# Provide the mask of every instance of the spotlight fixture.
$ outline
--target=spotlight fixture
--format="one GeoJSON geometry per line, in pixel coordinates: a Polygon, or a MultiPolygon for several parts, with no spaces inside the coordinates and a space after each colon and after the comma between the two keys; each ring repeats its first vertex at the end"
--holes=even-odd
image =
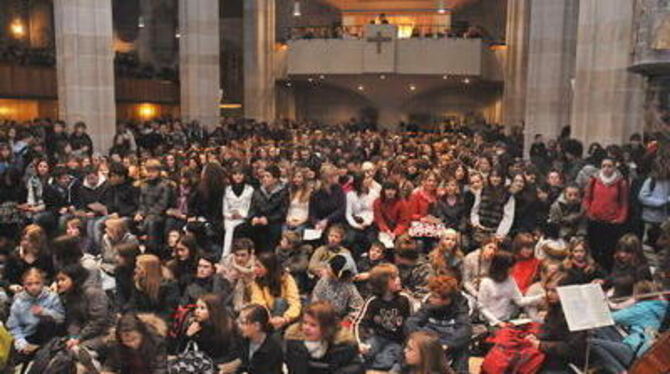
{"type": "Polygon", "coordinates": [[[416,90],[416,86],[414,84],[410,84],[409,88],[411,91],[415,91],[416,90]]]}
{"type": "Polygon", "coordinates": [[[320,79],[322,80],[326,78],[325,77],[324,75],[320,75],[319,78],[320,79]]]}
{"type": "Polygon", "coordinates": [[[138,28],[143,28],[145,27],[145,23],[143,15],[142,17],[141,15],[138,19],[138,28]]]}
{"type": "Polygon", "coordinates": [[[378,77],[382,80],[385,80],[386,78],[386,76],[384,75],[380,75],[380,77],[378,77]]]}
{"type": "Polygon", "coordinates": [[[446,12],[446,10],[444,0],[438,0],[437,11],[438,14],[445,14],[446,12]]]}
{"type": "Polygon", "coordinates": [[[23,23],[20,19],[17,19],[12,22],[10,26],[10,30],[12,34],[15,38],[21,38],[25,35],[26,31],[25,27],[23,23]]]}
{"type": "Polygon", "coordinates": [[[448,75],[443,75],[442,78],[443,80],[447,80],[448,79],[448,75]]]}
{"type": "Polygon", "coordinates": [[[181,34],[178,30],[175,34],[175,38],[179,39],[181,38],[181,34]]]}
{"type": "Polygon", "coordinates": [[[292,83],[291,82],[287,82],[286,85],[288,87],[292,87],[292,83]]]}
{"type": "Polygon", "coordinates": [[[464,84],[469,84],[471,82],[469,78],[465,78],[463,81],[464,84]]]}
{"type": "Polygon", "coordinates": [[[293,12],[293,16],[295,17],[299,17],[302,15],[301,10],[300,2],[298,1],[294,1],[293,12]]]}
{"type": "Polygon", "coordinates": [[[357,87],[359,91],[363,91],[364,90],[364,86],[362,85],[358,85],[358,87],[357,87]]]}
{"type": "Polygon", "coordinates": [[[313,82],[313,78],[308,78],[308,82],[311,82],[309,83],[313,82]]]}

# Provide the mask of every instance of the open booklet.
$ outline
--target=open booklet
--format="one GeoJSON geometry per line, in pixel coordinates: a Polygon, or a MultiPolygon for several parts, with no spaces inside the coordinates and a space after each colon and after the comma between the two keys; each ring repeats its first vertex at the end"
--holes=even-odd
{"type": "Polygon", "coordinates": [[[578,331],[597,328],[601,327],[610,326],[614,324],[604,292],[600,284],[586,284],[570,286],[558,287],[557,290],[566,319],[570,331],[578,331]]]}

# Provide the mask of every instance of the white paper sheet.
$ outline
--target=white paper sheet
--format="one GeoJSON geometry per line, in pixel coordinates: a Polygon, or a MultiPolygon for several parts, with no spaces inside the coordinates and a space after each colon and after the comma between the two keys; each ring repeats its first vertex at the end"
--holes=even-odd
{"type": "Polygon", "coordinates": [[[579,285],[559,287],[557,289],[561,303],[570,331],[579,331],[613,325],[614,323],[608,306],[606,297],[600,284],[586,284],[584,285],[579,285]]]}
{"type": "Polygon", "coordinates": [[[305,229],[303,236],[303,240],[308,241],[316,240],[320,239],[323,233],[323,230],[311,229],[305,229]]]}

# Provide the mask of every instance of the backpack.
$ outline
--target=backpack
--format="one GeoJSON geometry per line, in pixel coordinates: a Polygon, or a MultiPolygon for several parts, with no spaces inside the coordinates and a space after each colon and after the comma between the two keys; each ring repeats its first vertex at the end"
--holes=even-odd
{"type": "Polygon", "coordinates": [[[76,359],[74,353],[66,347],[64,338],[54,338],[38,350],[27,374],[77,374],[76,359]]]}
{"type": "Polygon", "coordinates": [[[186,349],[174,359],[168,363],[168,374],[214,374],[218,373],[218,369],[211,358],[207,356],[204,352],[200,351],[196,343],[191,340],[187,345],[186,349]]]}
{"type": "Polygon", "coordinates": [[[194,304],[187,305],[182,305],[178,306],[172,317],[172,322],[168,334],[168,338],[177,338],[183,335],[188,327],[188,323],[193,315],[196,305],[194,304]]]}
{"type": "Polygon", "coordinates": [[[487,374],[534,374],[539,372],[542,367],[545,357],[544,353],[533,347],[530,342],[525,339],[525,336],[531,333],[537,335],[539,332],[539,324],[535,323],[531,323],[526,325],[504,328],[496,332],[495,336],[489,340],[496,344],[486,355],[482,364],[481,372],[487,374]]]}

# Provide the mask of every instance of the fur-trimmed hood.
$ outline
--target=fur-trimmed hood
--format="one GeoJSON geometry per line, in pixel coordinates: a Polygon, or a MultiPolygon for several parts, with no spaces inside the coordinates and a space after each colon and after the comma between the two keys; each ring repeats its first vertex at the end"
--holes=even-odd
{"type": "MultiPolygon", "coordinates": [[[[141,313],[137,314],[138,318],[148,327],[148,331],[161,337],[167,337],[168,331],[168,326],[166,322],[155,314],[147,313],[141,313]]],[[[105,338],[105,343],[111,343],[116,342],[116,323],[115,326],[110,329],[109,332],[105,338]]]]}
{"type": "MultiPolygon", "coordinates": [[[[333,345],[349,344],[353,345],[357,344],[356,340],[353,334],[349,329],[345,328],[340,328],[336,334],[334,338],[333,345]]],[[[304,340],[305,338],[301,328],[301,324],[299,322],[290,326],[286,331],[284,337],[287,340],[304,340]]]]}

